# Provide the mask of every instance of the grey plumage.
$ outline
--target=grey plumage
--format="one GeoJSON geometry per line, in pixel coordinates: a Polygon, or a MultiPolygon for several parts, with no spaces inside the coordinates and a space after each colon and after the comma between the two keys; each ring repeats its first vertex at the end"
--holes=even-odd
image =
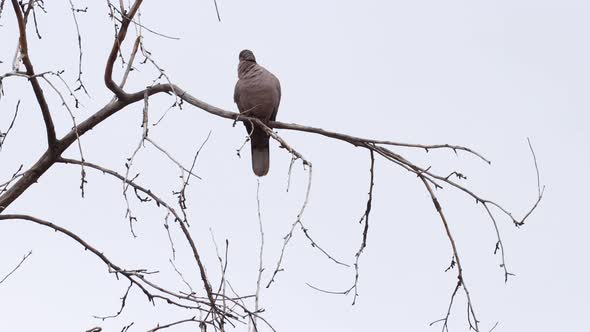
{"type": "MultiPolygon", "coordinates": [[[[257,64],[254,54],[249,50],[242,50],[239,55],[238,78],[234,92],[234,100],[238,107],[240,113],[247,116],[257,118],[266,123],[270,121],[275,121],[281,97],[280,81],[270,72],[263,67],[257,64]]],[[[244,123],[251,140],[252,160],[252,166],[254,173],[258,176],[263,176],[267,174],[269,169],[269,136],[263,129],[258,126],[253,126],[250,122],[246,121],[244,123]]]]}

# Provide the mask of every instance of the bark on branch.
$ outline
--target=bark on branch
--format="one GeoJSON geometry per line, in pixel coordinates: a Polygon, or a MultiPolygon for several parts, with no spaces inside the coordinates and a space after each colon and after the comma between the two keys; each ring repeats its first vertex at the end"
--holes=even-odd
{"type": "MultiPolygon", "coordinates": [[[[48,145],[50,149],[54,149],[56,144],[56,134],[55,129],[48,105],[45,98],[44,93],[35,74],[34,68],[29,56],[26,32],[26,24],[25,17],[17,0],[12,0],[13,9],[14,9],[18,23],[19,31],[19,44],[22,61],[26,68],[27,75],[30,76],[29,80],[33,89],[35,96],[40,107],[45,124],[47,136],[48,145]]],[[[32,4],[28,7],[31,8],[32,4]]]]}

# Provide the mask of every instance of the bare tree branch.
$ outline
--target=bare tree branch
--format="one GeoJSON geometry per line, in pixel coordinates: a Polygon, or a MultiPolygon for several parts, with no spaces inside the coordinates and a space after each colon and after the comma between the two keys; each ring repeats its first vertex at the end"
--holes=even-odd
{"type": "MultiPolygon", "coordinates": [[[[440,217],[444,227],[452,249],[455,264],[456,262],[457,270],[457,279],[458,279],[456,288],[451,298],[451,302],[449,306],[449,313],[451,308],[453,300],[458,288],[462,287],[467,298],[468,314],[468,320],[470,324],[470,329],[473,328],[475,332],[479,332],[479,322],[476,317],[469,291],[468,291],[463,274],[463,270],[455,241],[441,206],[430,184],[425,179],[423,174],[420,178],[430,195],[436,210],[440,217]],[[470,318],[474,318],[472,322],[470,318]]],[[[444,325],[447,325],[449,315],[448,313],[444,321],[444,325]]]]}
{"type": "Polygon", "coordinates": [[[0,280],[0,284],[1,284],[5,281],[17,270],[18,270],[25,261],[32,253],[32,251],[30,251],[25,255],[24,255],[20,262],[5,276],[1,279],[0,280]]]}
{"type": "Polygon", "coordinates": [[[367,240],[369,225],[369,218],[372,207],[373,194],[374,182],[374,167],[375,163],[374,152],[370,149],[370,181],[369,187],[368,198],[365,211],[362,217],[360,218],[359,223],[362,223],[364,220],[364,228],[362,234],[362,239],[361,244],[359,249],[355,255],[355,261],[354,265],[355,271],[355,278],[353,286],[354,290],[354,296],[352,304],[354,305],[358,296],[359,263],[359,259],[367,245],[367,240]]]}
{"type": "Polygon", "coordinates": [[[206,274],[205,269],[194,241],[188,230],[186,223],[171,206],[157,196],[150,190],[136,184],[131,180],[130,180],[116,172],[94,164],[65,158],[60,158],[57,162],[76,164],[83,164],[88,167],[96,169],[113,176],[151,197],[158,204],[163,206],[175,216],[177,223],[180,227],[186,239],[190,245],[194,257],[198,265],[201,277],[207,293],[208,298],[210,302],[212,310],[217,311],[217,306],[216,308],[212,289],[206,274]]]}
{"type": "Polygon", "coordinates": [[[0,132],[0,153],[2,150],[2,148],[8,135],[13,127],[18,114],[20,103],[20,99],[19,99],[16,105],[14,115],[8,127],[5,132],[0,132]]]}
{"type": "Polygon", "coordinates": [[[153,332],[169,328],[178,325],[186,323],[198,323],[200,327],[201,325],[205,325],[205,322],[196,319],[196,317],[192,317],[192,318],[181,320],[166,324],[162,325],[159,325],[147,331],[148,332],[153,332]]]}
{"type": "MultiPolygon", "coordinates": [[[[60,75],[61,71],[36,74],[30,59],[26,33],[27,17],[32,12],[37,30],[35,5],[43,10],[43,1],[29,0],[27,7],[16,0],[11,0],[19,25],[19,44],[14,63],[24,62],[26,72],[19,71],[16,64],[12,72],[0,76],[0,94],[2,79],[9,77],[23,77],[29,79],[42,113],[47,133],[48,148],[33,165],[23,172],[19,168],[8,181],[0,186],[0,220],[19,219],[48,227],[69,237],[91,252],[105,263],[111,273],[124,276],[131,283],[122,298],[120,310],[114,315],[100,318],[117,317],[123,311],[130,289],[136,285],[152,303],[156,298],[175,306],[204,313],[205,318],[197,316],[155,327],[149,331],[155,331],[187,323],[198,323],[202,332],[208,325],[222,332],[226,324],[251,322],[255,331],[257,319],[269,324],[260,314],[264,310],[259,306],[260,286],[264,268],[263,261],[264,237],[260,207],[259,186],[257,192],[261,242],[256,293],[252,295],[231,297],[226,295],[226,285],[235,293],[225,274],[227,266],[227,239],[225,260],[216,252],[221,265],[221,281],[215,293],[195,242],[189,231],[185,190],[193,173],[197,157],[202,147],[196,152],[191,168],[187,169],[148,136],[148,101],[151,96],[163,93],[174,96],[175,100],[171,108],[182,107],[184,102],[209,113],[233,121],[247,121],[263,129],[292,155],[289,171],[288,188],[293,164],[298,158],[309,172],[305,196],[300,210],[284,240],[280,255],[267,287],[273,283],[278,272],[282,271],[286,248],[298,226],[313,246],[329,259],[338,264],[349,267],[318,245],[303,222],[302,217],[308,203],[312,178],[312,163],[272,129],[291,130],[320,135],[369,150],[371,159],[369,193],[365,211],[359,222],[364,224],[360,247],[356,253],[354,265],[355,277],[353,286],[344,292],[326,291],[310,285],[313,289],[332,294],[348,294],[354,289],[354,305],[358,296],[359,258],[366,248],[373,194],[375,154],[417,177],[428,192],[445,229],[453,254],[450,269],[457,267],[457,283],[451,296],[446,316],[437,322],[443,322],[443,331],[447,331],[455,297],[460,290],[465,294],[468,312],[467,319],[470,329],[480,330],[470,294],[466,285],[458,250],[448,222],[434,190],[448,187],[461,191],[482,205],[493,225],[497,239],[495,252],[500,251],[505,280],[512,274],[508,272],[503,244],[493,207],[511,219],[514,225],[521,226],[537,207],[543,195],[536,157],[529,139],[529,147],[532,153],[537,177],[537,200],[521,219],[514,218],[510,211],[494,201],[484,198],[462,182],[466,177],[459,169],[442,175],[435,171],[436,167],[419,165],[401,155],[393,148],[407,148],[428,151],[433,150],[462,151],[491,164],[483,155],[468,147],[446,144],[419,144],[364,138],[303,125],[273,121],[265,123],[258,119],[215,107],[194,97],[173,82],[163,68],[158,65],[143,43],[142,29],[163,35],[145,27],[141,22],[140,6],[143,0],[135,0],[126,11],[124,2],[120,0],[118,8],[107,0],[115,28],[115,37],[105,66],[104,77],[105,86],[115,95],[110,102],[78,124],[63,95],[46,75],[57,75],[66,86],[77,107],[79,102],[74,92],[81,88],[87,91],[82,82],[82,42],[76,14],[79,10],[69,0],[77,31],[79,56],[77,87],[73,92],[60,75]],[[126,190],[131,186],[140,202],[152,201],[166,210],[165,228],[172,247],[172,257],[175,258],[175,250],[168,224],[168,217],[173,216],[172,222],[179,226],[195,260],[206,294],[198,296],[171,260],[171,264],[188,287],[191,294],[169,290],[147,278],[151,272],[144,269],[124,269],[114,264],[103,254],[69,230],[33,216],[2,213],[48,170],[57,163],[78,165],[82,167],[81,188],[84,193],[85,174],[84,167],[99,170],[122,181],[129,220],[133,219],[126,190]],[[129,162],[125,175],[84,160],[80,137],[121,110],[140,100],[144,101],[142,124],[143,130],[141,139],[129,162]],[[161,151],[180,168],[182,187],[177,193],[180,209],[176,210],[148,188],[138,185],[129,175],[133,159],[146,141],[161,151]],[[62,139],[57,138],[53,122],[39,79],[45,80],[61,99],[73,120],[73,127],[62,139]],[[160,73],[146,88],[133,92],[124,90],[138,50],[160,73]],[[131,23],[135,26],[137,35],[124,73],[118,85],[113,78],[113,67],[119,55],[123,68],[126,62],[121,50],[131,23]],[[77,141],[81,160],[66,159],[61,155],[77,141]],[[246,298],[254,302],[254,311],[249,310],[244,303],[246,298]]],[[[8,132],[0,134],[0,149],[19,112],[17,108],[8,132]]],[[[5,1],[0,0],[0,15],[5,1]]],[[[214,1],[219,21],[219,9],[214,1]]],[[[122,330],[131,328],[132,322],[122,330]]]]}
{"type": "Polygon", "coordinates": [[[48,145],[50,149],[55,149],[57,138],[51,114],[42,89],[35,75],[35,71],[28,52],[28,46],[26,34],[26,22],[17,0],[11,0],[17,18],[20,35],[19,40],[20,46],[20,50],[22,61],[26,68],[27,75],[31,76],[30,81],[32,87],[38,103],[41,109],[46,128],[48,145]]]}
{"type": "MultiPolygon", "coordinates": [[[[260,298],[261,281],[264,268],[263,262],[264,248],[264,234],[262,218],[261,210],[260,197],[260,179],[257,179],[257,189],[256,193],[257,203],[257,213],[259,225],[260,240],[258,272],[256,284],[255,300],[255,304],[254,311],[257,312],[260,308],[259,304],[260,298]]],[[[253,325],[253,329],[256,330],[256,318],[254,318],[252,323],[253,325]]]]}
{"type": "MultiPolygon", "coordinates": [[[[0,214],[0,220],[23,220],[32,222],[52,229],[57,232],[62,233],[76,242],[96,256],[108,267],[109,272],[122,275],[133,285],[139,287],[151,303],[157,298],[169,304],[186,309],[205,310],[202,306],[209,306],[208,312],[214,312],[218,315],[233,319],[238,319],[238,317],[230,311],[222,312],[213,302],[205,301],[201,298],[193,296],[187,296],[168,290],[149,280],[146,275],[152,273],[144,269],[124,269],[113,263],[104,253],[93,246],[74,233],[62,227],[47,221],[32,216],[19,214],[0,214]],[[197,306],[184,304],[178,301],[188,301],[198,305],[197,306]]],[[[122,305],[119,312],[116,316],[122,311],[125,306],[125,300],[129,290],[122,299],[122,305]]],[[[244,307],[240,307],[249,314],[253,314],[244,307]]],[[[231,298],[226,299],[236,303],[235,299],[231,298]]],[[[205,321],[209,324],[214,324],[214,321],[205,321]]],[[[101,317],[105,319],[111,316],[101,317]]]]}
{"type": "Polygon", "coordinates": [[[72,1],[73,0],[69,0],[72,14],[76,29],[79,55],[78,64],[78,75],[76,81],[78,85],[75,90],[79,90],[82,89],[87,96],[88,92],[83,82],[82,77],[82,63],[83,57],[82,38],[80,32],[79,24],[77,18],[76,13],[82,12],[86,12],[88,8],[87,6],[85,9],[76,9],[72,1]]]}

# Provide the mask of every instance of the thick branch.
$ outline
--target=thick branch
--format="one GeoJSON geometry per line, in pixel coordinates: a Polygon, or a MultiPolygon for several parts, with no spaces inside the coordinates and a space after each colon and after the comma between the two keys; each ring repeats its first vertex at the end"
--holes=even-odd
{"type": "Polygon", "coordinates": [[[17,0],[12,0],[12,4],[17,18],[20,36],[19,39],[22,61],[26,68],[26,74],[32,77],[29,79],[38,103],[41,109],[47,133],[47,139],[49,148],[54,149],[57,141],[56,134],[52,118],[43,91],[35,74],[34,68],[30,59],[28,52],[28,47],[26,33],[26,23],[22,12],[17,0]]]}
{"type": "Polygon", "coordinates": [[[128,13],[122,13],[122,24],[118,34],[114,42],[106,64],[104,76],[105,83],[108,88],[120,99],[126,99],[128,95],[119,85],[115,83],[112,77],[113,67],[119,51],[120,47],[126,36],[129,25],[132,21],[133,16],[135,15],[142,3],[142,0],[136,0],[128,13]]]}
{"type": "Polygon", "coordinates": [[[80,136],[107,118],[127,105],[126,103],[116,101],[106,105],[106,106],[73,129],[61,140],[57,142],[54,150],[49,149],[43,153],[34,165],[24,173],[22,177],[0,197],[0,214],[15,200],[44,174],[56,161],[59,156],[80,136]]]}

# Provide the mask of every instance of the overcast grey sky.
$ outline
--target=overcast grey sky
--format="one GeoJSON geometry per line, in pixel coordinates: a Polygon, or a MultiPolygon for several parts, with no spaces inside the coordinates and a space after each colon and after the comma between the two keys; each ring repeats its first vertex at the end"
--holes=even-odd
{"type": "MultiPolygon", "coordinates": [[[[569,0],[453,1],[219,1],[222,23],[217,22],[213,1],[144,1],[141,20],[148,27],[181,40],[171,40],[145,32],[145,44],[171,79],[193,95],[221,108],[236,111],[233,96],[239,50],[251,48],[261,64],[280,77],[283,95],[277,119],[367,137],[415,143],[447,143],[471,146],[493,161],[491,167],[464,152],[395,150],[408,158],[443,174],[459,169],[467,177],[466,184],[483,196],[497,201],[520,217],[536,199],[536,177],[526,138],[530,137],[538,158],[541,180],[547,187],[544,199],[525,226],[517,230],[507,218],[497,214],[510,272],[517,274],[505,285],[498,255],[494,257],[495,232],[483,209],[467,196],[447,188],[438,192],[463,260],[464,272],[484,332],[499,322],[495,331],[583,331],[590,311],[589,220],[587,211],[590,181],[584,173],[590,162],[589,108],[590,74],[590,2],[569,0]]],[[[351,307],[352,297],[323,294],[309,288],[306,283],[332,290],[345,290],[354,280],[354,270],[335,265],[310,246],[300,230],[292,238],[278,282],[261,294],[266,316],[278,331],[438,331],[440,327],[427,324],[444,316],[456,279],[455,271],[444,272],[453,257],[441,223],[424,188],[416,177],[380,158],[375,165],[375,187],[368,245],[360,261],[359,299],[351,307]]],[[[0,288],[0,321],[5,331],[84,331],[96,325],[113,332],[134,321],[134,332],[194,314],[148,303],[136,288],[120,318],[103,322],[91,316],[115,314],[128,283],[114,278],[100,261],[71,240],[48,229],[18,221],[0,222],[0,276],[6,275],[29,249],[34,253],[0,288]]],[[[188,193],[191,228],[213,280],[218,280],[218,264],[208,228],[212,229],[219,243],[230,239],[228,279],[242,295],[253,293],[257,274],[259,237],[256,203],[257,180],[251,171],[249,149],[239,158],[235,154],[246,134],[242,127],[189,106],[172,110],[149,134],[186,165],[210,130],[212,135],[199,157],[196,168],[203,181],[193,181],[188,193]]],[[[80,199],[78,167],[56,165],[5,212],[31,214],[68,228],[102,250],[121,266],[161,270],[154,278],[179,290],[187,290],[168,262],[171,252],[163,222],[165,210],[131,201],[138,218],[136,240],[129,233],[121,182],[88,169],[86,199],[80,199]]],[[[289,131],[278,132],[313,163],[313,181],[309,205],[303,219],[316,240],[336,258],[352,264],[363,229],[357,222],[365,207],[368,187],[369,152],[321,136],[289,131]]],[[[286,191],[290,154],[271,143],[271,173],[261,181],[262,216],[265,229],[264,281],[268,281],[278,257],[284,236],[295,219],[304,197],[307,175],[299,163],[294,166],[291,191],[286,191]]],[[[22,79],[8,79],[0,105],[0,130],[6,129],[18,98],[22,106],[15,126],[0,155],[0,183],[9,177],[20,164],[30,166],[45,149],[43,122],[28,83],[22,79]]],[[[88,7],[88,12],[79,14],[84,46],[83,76],[92,98],[81,97],[84,108],[75,112],[80,121],[112,99],[101,78],[114,33],[105,1],[74,1],[78,7],[88,7]]],[[[37,15],[42,40],[38,40],[29,26],[30,54],[38,72],[65,69],[68,82],[75,82],[78,55],[74,25],[67,1],[46,1],[47,14],[37,15]]],[[[124,165],[141,136],[141,103],[137,103],[101,124],[82,138],[86,159],[124,172],[124,165]]],[[[180,181],[176,167],[152,147],[140,151],[134,166],[140,181],[172,202],[180,181]]],[[[9,1],[0,19],[0,73],[9,72],[17,40],[16,21],[9,1]]],[[[202,291],[198,273],[177,228],[172,230],[178,248],[177,264],[194,288],[202,291]]],[[[46,89],[59,137],[71,128],[71,120],[56,96],[46,89]]],[[[452,331],[467,331],[465,298],[458,294],[450,324],[452,331]]],[[[128,85],[133,91],[149,85],[156,74],[147,64],[134,73],[128,85]]],[[[159,119],[174,98],[159,95],[150,101],[151,119],[159,119]]],[[[195,326],[180,327],[175,331],[194,331],[195,326]]],[[[129,53],[132,40],[125,41],[125,54],[129,53]]],[[[74,147],[65,154],[77,157],[74,147]]]]}

